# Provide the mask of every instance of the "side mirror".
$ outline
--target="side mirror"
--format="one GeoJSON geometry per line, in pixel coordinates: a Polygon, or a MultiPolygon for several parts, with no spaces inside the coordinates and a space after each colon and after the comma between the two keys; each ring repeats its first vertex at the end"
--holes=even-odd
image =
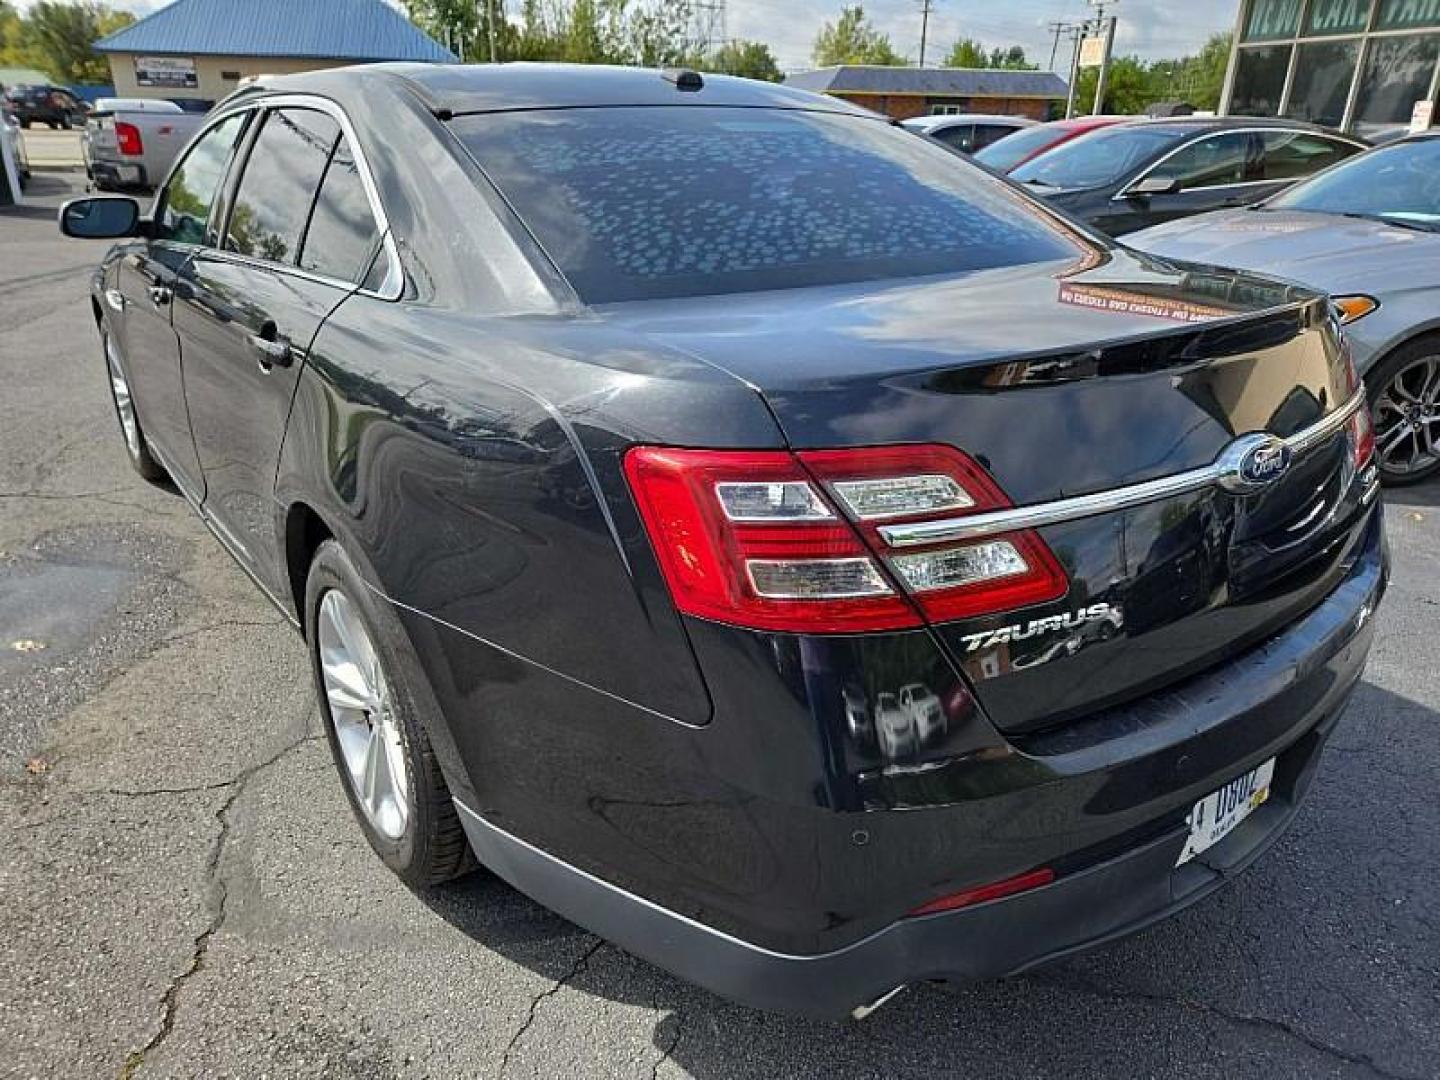
{"type": "Polygon", "coordinates": [[[82,198],[69,201],[62,206],[59,215],[59,224],[62,234],[70,237],[92,239],[112,239],[137,236],[141,230],[141,211],[136,200],[126,197],[104,197],[100,198],[82,198]]]}
{"type": "Polygon", "coordinates": [[[1151,174],[1129,188],[1126,194],[1131,195],[1149,196],[1179,193],[1182,189],[1180,180],[1175,177],[1151,174]]]}

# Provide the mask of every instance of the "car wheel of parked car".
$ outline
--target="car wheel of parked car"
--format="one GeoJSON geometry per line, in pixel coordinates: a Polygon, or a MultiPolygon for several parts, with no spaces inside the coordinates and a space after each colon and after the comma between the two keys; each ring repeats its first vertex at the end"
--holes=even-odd
{"type": "Polygon", "coordinates": [[[1440,472],[1440,337],[1432,335],[1406,344],[1393,352],[1373,368],[1367,375],[1368,392],[1376,430],[1377,457],[1383,482],[1392,486],[1418,482],[1440,472]]]}
{"type": "Polygon", "coordinates": [[[109,331],[102,331],[102,340],[113,402],[124,439],[128,458],[137,473],[152,483],[168,483],[169,475],[151,454],[135,410],[133,397],[118,346],[109,331]]]}
{"type": "Polygon", "coordinates": [[[423,711],[437,707],[395,615],[374,598],[340,544],[329,539],[318,548],[309,572],[306,591],[306,635],[328,740],[351,806],[373,849],[392,870],[411,886],[422,887],[447,881],[473,869],[475,864],[424,726],[423,711]]]}

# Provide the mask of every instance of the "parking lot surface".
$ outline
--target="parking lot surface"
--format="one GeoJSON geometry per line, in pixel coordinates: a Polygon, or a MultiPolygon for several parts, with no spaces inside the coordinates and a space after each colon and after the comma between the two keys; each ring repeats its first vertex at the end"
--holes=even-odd
{"type": "Polygon", "coordinates": [[[350,814],[319,729],[302,645],[176,496],[145,484],[125,464],[85,288],[103,246],[59,238],[53,210],[83,178],[39,172],[31,205],[0,214],[0,1077],[130,1076],[885,1077],[903,1076],[1432,1077],[1440,1074],[1440,483],[1386,495],[1395,567],[1368,672],[1331,744],[1307,805],[1289,835],[1245,876],[1186,914],[1105,950],[1002,983],[912,987],[863,1023],[818,1023],[762,1014],[718,1000],[600,941],[483,874],[423,896],[408,891],[373,857],[350,814]]]}

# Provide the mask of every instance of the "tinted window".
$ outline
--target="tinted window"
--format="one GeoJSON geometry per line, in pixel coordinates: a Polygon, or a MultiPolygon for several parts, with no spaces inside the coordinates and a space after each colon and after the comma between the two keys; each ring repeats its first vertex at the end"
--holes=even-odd
{"type": "Polygon", "coordinates": [[[1286,116],[1332,127],[1340,127],[1358,59],[1359,46],[1357,42],[1349,40],[1334,42],[1316,42],[1299,46],[1295,64],[1295,74],[1286,111],[1286,116]]]}
{"type": "Polygon", "coordinates": [[[380,234],[355,161],[347,141],[342,136],[326,170],[305,238],[300,264],[303,268],[347,281],[361,281],[379,243],[380,234]]]}
{"type": "Polygon", "coordinates": [[[1102,129],[1080,136],[1038,156],[1017,168],[1012,175],[1019,182],[1062,188],[1081,188],[1105,186],[1127,178],[1166,149],[1179,143],[1184,136],[1171,129],[1136,126],[1122,126],[1102,129]]]}
{"type": "Polygon", "coordinates": [[[1287,180],[1308,176],[1342,160],[1357,152],[1357,148],[1348,144],[1305,133],[1275,131],[1263,133],[1264,159],[1264,179],[1269,180],[1287,180]]]}
{"type": "Polygon", "coordinates": [[[1260,178],[1258,167],[1252,167],[1252,136],[1247,132],[1229,132],[1206,137],[1186,147],[1161,163],[1148,175],[1178,181],[1181,190],[1230,185],[1260,178]]]}
{"type": "Polygon", "coordinates": [[[932,137],[945,144],[955,149],[967,152],[974,147],[975,126],[968,123],[937,128],[931,132],[932,137]]]}
{"type": "Polygon", "coordinates": [[[972,149],[978,150],[990,145],[1009,135],[1017,129],[1012,127],[1001,125],[976,125],[972,149]]]}
{"type": "Polygon", "coordinates": [[[452,126],[584,299],[591,302],[708,294],[945,273],[1077,257],[1080,242],[1002,184],[930,142],[871,119],[799,111],[728,108],[652,107],[578,109],[461,117],[452,126]]]}
{"type": "Polygon", "coordinates": [[[225,119],[204,135],[190,150],[173,174],[165,191],[157,238],[190,244],[204,244],[206,225],[211,208],[235,147],[249,114],[241,113],[225,119]]]}
{"type": "Polygon", "coordinates": [[[1274,116],[1278,114],[1291,57],[1292,47],[1287,45],[1239,49],[1230,113],[1242,116],[1274,116]]]}
{"type": "Polygon", "coordinates": [[[1355,114],[1356,128],[1362,132],[1408,122],[1415,101],[1427,96],[1440,51],[1440,35],[1431,34],[1423,36],[1377,37],[1369,43],[1355,114]]]}
{"type": "Polygon", "coordinates": [[[1355,214],[1402,221],[1429,227],[1440,227],[1440,136],[1392,144],[1358,156],[1329,172],[1294,187],[1267,202],[1266,208],[1306,210],[1329,213],[1355,214]]]}
{"type": "Polygon", "coordinates": [[[294,262],[314,196],[339,133],[338,124],[324,113],[303,109],[283,109],[269,113],[249,153],[231,211],[225,241],[225,249],[276,262],[294,262]]]}
{"type": "Polygon", "coordinates": [[[1033,154],[1048,147],[1063,137],[1064,132],[1043,125],[1021,129],[982,149],[975,154],[976,159],[999,171],[1008,171],[1033,154]]]}

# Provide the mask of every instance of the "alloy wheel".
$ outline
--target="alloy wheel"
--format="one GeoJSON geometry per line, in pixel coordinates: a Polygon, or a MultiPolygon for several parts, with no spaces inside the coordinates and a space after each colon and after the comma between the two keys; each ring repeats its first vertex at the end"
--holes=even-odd
{"type": "Polygon", "coordinates": [[[119,359],[118,351],[113,339],[107,334],[104,347],[112,391],[124,438],[131,457],[138,460],[141,454],[141,440],[130,388],[119,359]]]}
{"type": "Polygon", "coordinates": [[[410,816],[408,773],[392,696],[375,647],[355,605],[339,589],[329,589],[320,598],[317,621],[317,642],[324,689],[345,772],[358,802],[371,825],[386,838],[399,839],[405,832],[410,816]]]}
{"type": "Polygon", "coordinates": [[[1399,370],[1376,398],[1373,406],[1378,460],[1384,471],[1400,478],[1432,468],[1440,458],[1440,354],[1415,358],[1399,370]]]}

